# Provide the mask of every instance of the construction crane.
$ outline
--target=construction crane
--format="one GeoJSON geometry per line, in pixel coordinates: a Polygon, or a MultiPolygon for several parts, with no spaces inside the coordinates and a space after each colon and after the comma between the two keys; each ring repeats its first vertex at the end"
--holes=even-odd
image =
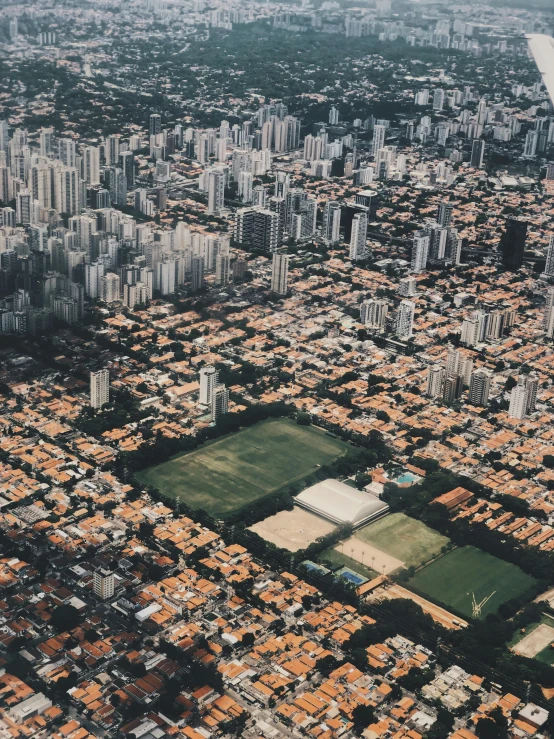
{"type": "Polygon", "coordinates": [[[477,602],[474,593],[472,593],[472,617],[477,618],[481,616],[482,609],[489,600],[495,595],[496,591],[493,591],[491,594],[484,598],[481,602],[477,602]]]}

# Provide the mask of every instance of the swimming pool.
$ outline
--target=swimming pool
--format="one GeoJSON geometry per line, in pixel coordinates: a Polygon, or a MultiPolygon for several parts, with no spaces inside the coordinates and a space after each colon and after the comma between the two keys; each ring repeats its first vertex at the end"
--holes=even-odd
{"type": "Polygon", "coordinates": [[[398,484],[412,483],[417,481],[421,478],[409,472],[405,472],[400,476],[393,481],[398,484]]]}

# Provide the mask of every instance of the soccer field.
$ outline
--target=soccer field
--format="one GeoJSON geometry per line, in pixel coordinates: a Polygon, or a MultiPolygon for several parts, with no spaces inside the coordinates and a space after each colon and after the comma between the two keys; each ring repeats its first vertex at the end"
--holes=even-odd
{"type": "Polygon", "coordinates": [[[490,613],[495,613],[501,604],[524,593],[536,583],[535,579],[525,573],[517,566],[499,559],[471,546],[466,546],[453,551],[419,571],[408,583],[408,588],[413,588],[415,592],[453,608],[464,616],[472,617],[472,593],[474,593],[476,601],[480,602],[496,591],[482,609],[481,618],[485,618],[490,613]]]}
{"type": "Polygon", "coordinates": [[[354,537],[397,559],[404,563],[406,567],[419,566],[441,553],[442,547],[448,544],[448,539],[419,521],[402,513],[392,513],[357,531],[354,537]]]}
{"type": "Polygon", "coordinates": [[[139,480],[154,487],[170,498],[178,498],[194,509],[204,509],[213,516],[222,517],[238,510],[245,505],[280,489],[311,474],[320,466],[330,463],[348,450],[349,445],[312,426],[300,426],[288,419],[270,419],[206,444],[194,451],[177,456],[164,463],[142,471],[136,476],[139,480]]]}

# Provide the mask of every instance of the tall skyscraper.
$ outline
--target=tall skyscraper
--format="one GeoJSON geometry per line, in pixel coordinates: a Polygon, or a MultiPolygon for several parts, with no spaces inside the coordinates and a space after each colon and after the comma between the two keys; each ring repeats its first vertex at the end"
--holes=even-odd
{"type": "Polygon", "coordinates": [[[470,163],[470,166],[477,169],[481,169],[483,167],[485,148],[485,141],[481,139],[477,139],[473,140],[470,163]]]}
{"type": "Polygon", "coordinates": [[[372,147],[372,154],[374,158],[377,158],[377,154],[380,149],[383,148],[385,141],[387,126],[380,124],[374,126],[374,131],[372,147]]]}
{"type": "Polygon", "coordinates": [[[550,287],[547,292],[546,297],[546,302],[544,318],[544,327],[547,338],[554,339],[554,287],[550,287]]]}
{"type": "Polygon", "coordinates": [[[223,385],[218,385],[213,391],[211,399],[211,418],[212,422],[216,422],[220,417],[228,412],[229,390],[223,385]]]}
{"type": "Polygon", "coordinates": [[[326,244],[330,245],[339,243],[340,237],[341,205],[336,201],[327,201],[325,205],[323,216],[322,236],[326,244]]]}
{"type": "Polygon", "coordinates": [[[332,106],[329,113],[329,124],[332,126],[336,126],[339,122],[339,113],[338,109],[334,106],[332,106]]]}
{"type": "Polygon", "coordinates": [[[451,224],[454,205],[452,202],[446,201],[442,201],[439,205],[437,220],[441,227],[449,227],[451,224]]]}
{"type": "Polygon", "coordinates": [[[274,253],[273,257],[271,277],[271,291],[281,295],[286,295],[288,288],[288,276],[290,256],[289,254],[274,253]]]}
{"type": "Polygon", "coordinates": [[[546,260],[544,272],[540,275],[541,279],[548,279],[554,277],[554,235],[551,235],[546,255],[546,260]]]}
{"type": "Polygon", "coordinates": [[[230,255],[226,254],[220,253],[216,255],[215,268],[216,283],[219,285],[224,286],[229,283],[230,271],[230,255]]]}
{"type": "Polygon", "coordinates": [[[396,333],[400,339],[408,339],[412,337],[413,333],[413,324],[415,309],[415,303],[409,300],[402,300],[397,311],[396,329],[396,333]]]}
{"type": "Polygon", "coordinates": [[[224,206],[225,173],[223,169],[213,169],[208,172],[208,206],[207,210],[208,214],[219,214],[224,206]]]}
{"type": "Polygon", "coordinates": [[[426,395],[431,398],[438,398],[442,397],[445,378],[446,374],[444,368],[438,365],[429,365],[427,372],[426,395]]]}
{"type": "Polygon", "coordinates": [[[119,275],[111,272],[101,278],[101,289],[100,287],[101,298],[104,302],[109,303],[115,302],[120,300],[121,286],[121,281],[119,275]]]}
{"type": "Polygon", "coordinates": [[[204,405],[210,405],[213,392],[219,383],[219,372],[214,366],[207,366],[200,369],[199,385],[200,383],[199,402],[204,405]]]}
{"type": "Polygon", "coordinates": [[[204,285],[204,258],[200,255],[193,255],[191,261],[191,291],[194,293],[200,290],[204,285]]]}
{"type": "Polygon", "coordinates": [[[461,343],[467,346],[473,347],[484,340],[486,336],[487,320],[487,314],[481,310],[477,310],[469,317],[463,320],[461,328],[461,334],[460,339],[461,343]]]}
{"type": "Polygon", "coordinates": [[[104,568],[102,568],[95,571],[93,577],[93,590],[95,594],[98,597],[103,600],[107,600],[113,597],[115,588],[115,577],[113,572],[104,568]]]}
{"type": "Polygon", "coordinates": [[[90,372],[90,406],[96,409],[100,408],[109,402],[109,371],[106,369],[90,372]]]}
{"type": "Polygon", "coordinates": [[[154,136],[161,133],[161,115],[157,114],[151,114],[149,120],[149,135],[154,136]]]}
{"type": "Polygon", "coordinates": [[[88,146],[83,149],[82,161],[83,171],[83,179],[87,184],[92,185],[100,184],[100,150],[96,147],[88,146]]]}
{"type": "Polygon", "coordinates": [[[491,373],[483,369],[479,369],[472,373],[469,387],[468,402],[474,406],[486,407],[488,402],[491,380],[491,373]]]}
{"type": "Polygon", "coordinates": [[[528,225],[526,221],[520,220],[516,218],[507,218],[505,230],[501,238],[499,248],[503,266],[510,271],[516,271],[521,268],[523,262],[527,232],[528,225]]]}
{"type": "Polygon", "coordinates": [[[426,269],[428,257],[430,240],[429,234],[424,231],[419,231],[414,234],[412,251],[411,266],[412,273],[420,273],[426,269]]]}
{"type": "Polygon", "coordinates": [[[130,151],[121,152],[119,156],[119,165],[125,176],[127,181],[127,189],[130,190],[134,189],[135,179],[135,165],[134,152],[130,151]]]}
{"type": "Polygon", "coordinates": [[[521,420],[531,413],[535,412],[535,407],[538,388],[538,378],[533,375],[522,375],[518,378],[518,382],[511,392],[510,401],[508,413],[509,417],[521,420]]]}
{"type": "Polygon", "coordinates": [[[367,244],[367,228],[368,222],[366,213],[358,213],[353,217],[349,252],[349,256],[352,261],[356,261],[368,257],[367,244]]]}

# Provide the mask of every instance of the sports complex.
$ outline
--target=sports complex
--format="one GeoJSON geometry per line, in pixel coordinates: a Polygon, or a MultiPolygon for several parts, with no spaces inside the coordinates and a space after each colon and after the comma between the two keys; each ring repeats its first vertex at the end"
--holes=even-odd
{"type": "MultiPolygon", "coordinates": [[[[399,591],[413,594],[414,601],[439,605],[459,618],[483,618],[498,611],[500,604],[523,595],[537,582],[516,566],[470,546],[454,547],[448,539],[418,520],[401,513],[389,513],[387,504],[374,494],[333,479],[327,479],[308,486],[296,496],[294,509],[281,511],[253,525],[250,529],[266,540],[291,552],[298,552],[334,531],[339,524],[350,524],[352,534],[331,548],[320,553],[318,563],[357,586],[380,576],[390,576],[409,569],[399,591]]],[[[182,500],[191,508],[204,510],[216,517],[224,518],[257,501],[305,480],[319,468],[347,453],[349,444],[313,426],[301,426],[288,418],[267,420],[203,445],[194,451],[176,456],[166,462],[142,471],[136,477],[169,497],[182,500]]],[[[554,624],[548,624],[535,638],[539,651],[551,648],[542,644],[554,635],[554,624]]],[[[551,658],[548,650],[544,659],[551,658]]]]}

